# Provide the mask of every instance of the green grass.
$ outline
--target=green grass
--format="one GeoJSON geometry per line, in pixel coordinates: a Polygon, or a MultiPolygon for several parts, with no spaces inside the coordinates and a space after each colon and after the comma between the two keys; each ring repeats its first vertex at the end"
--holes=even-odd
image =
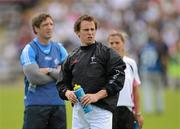
{"type": "Polygon", "coordinates": [[[180,129],[180,91],[178,91],[166,90],[165,95],[165,112],[163,114],[145,115],[144,116],[144,125],[143,129],[180,129]]]}
{"type": "Polygon", "coordinates": [[[0,129],[20,129],[22,127],[23,111],[23,94],[22,89],[13,87],[1,87],[0,90],[0,129]]]}
{"type": "MultiPolygon", "coordinates": [[[[10,84],[6,85],[0,85],[0,129],[20,129],[22,128],[23,116],[23,109],[24,111],[23,104],[23,88],[22,84],[17,83],[19,84],[13,84],[11,87],[10,84]]],[[[180,129],[180,91],[178,91],[166,90],[165,94],[166,108],[164,113],[160,115],[144,115],[144,125],[143,129],[180,129]]],[[[67,103],[67,111],[68,121],[67,119],[68,125],[68,129],[70,129],[71,125],[71,108],[69,103],[67,103]]]]}
{"type": "MultiPolygon", "coordinates": [[[[0,84],[0,129],[21,129],[23,124],[23,115],[24,107],[23,103],[24,91],[22,83],[16,83],[14,84],[10,84],[4,85],[6,84],[0,84]]],[[[69,102],[66,102],[67,118],[67,123],[68,121],[67,128],[68,129],[72,128],[71,127],[71,116],[72,118],[71,111],[71,106],[69,102]]]]}

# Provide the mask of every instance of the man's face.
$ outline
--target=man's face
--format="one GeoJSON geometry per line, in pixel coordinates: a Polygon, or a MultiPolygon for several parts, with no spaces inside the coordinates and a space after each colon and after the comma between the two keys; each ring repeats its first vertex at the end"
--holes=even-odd
{"type": "Polygon", "coordinates": [[[120,37],[118,36],[110,36],[109,39],[109,41],[108,41],[111,48],[113,49],[118,53],[125,51],[124,50],[124,44],[120,37]]]}
{"type": "Polygon", "coordinates": [[[47,40],[51,38],[52,37],[53,29],[53,23],[52,19],[48,17],[48,18],[41,23],[39,28],[36,27],[36,31],[38,36],[42,38],[47,40]]]}
{"type": "Polygon", "coordinates": [[[80,31],[76,33],[79,37],[81,41],[82,45],[88,46],[89,45],[95,43],[95,33],[96,35],[95,23],[92,21],[82,21],[80,25],[80,31]]]}

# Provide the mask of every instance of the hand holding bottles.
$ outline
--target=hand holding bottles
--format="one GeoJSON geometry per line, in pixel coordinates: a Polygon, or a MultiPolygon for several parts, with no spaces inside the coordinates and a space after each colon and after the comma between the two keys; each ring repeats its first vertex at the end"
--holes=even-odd
{"type": "Polygon", "coordinates": [[[77,98],[74,92],[74,91],[67,90],[65,94],[65,95],[68,99],[70,102],[74,104],[78,102],[77,98]]]}
{"type": "MultiPolygon", "coordinates": [[[[84,91],[81,87],[80,85],[75,84],[74,91],[75,94],[79,102],[81,103],[82,97],[86,96],[85,95],[84,91]]],[[[83,105],[81,104],[85,113],[87,113],[91,111],[92,111],[92,106],[90,104],[86,105],[83,105]]]]}

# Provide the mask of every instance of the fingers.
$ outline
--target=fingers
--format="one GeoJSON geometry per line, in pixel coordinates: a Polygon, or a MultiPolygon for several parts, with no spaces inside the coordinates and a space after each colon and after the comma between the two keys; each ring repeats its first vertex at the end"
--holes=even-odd
{"type": "Polygon", "coordinates": [[[87,105],[91,103],[92,103],[92,99],[91,95],[87,94],[81,99],[81,103],[86,106],[87,105]]]}
{"type": "Polygon", "coordinates": [[[143,117],[141,116],[139,116],[138,119],[139,128],[142,129],[143,123],[143,117]]]}
{"type": "Polygon", "coordinates": [[[78,100],[77,100],[76,96],[73,91],[66,91],[66,94],[65,94],[69,101],[72,101],[70,102],[74,104],[77,103],[78,100]]]}
{"type": "Polygon", "coordinates": [[[69,96],[68,97],[69,102],[70,100],[74,105],[77,101],[77,100],[76,96],[72,95],[71,95],[69,96]]]}

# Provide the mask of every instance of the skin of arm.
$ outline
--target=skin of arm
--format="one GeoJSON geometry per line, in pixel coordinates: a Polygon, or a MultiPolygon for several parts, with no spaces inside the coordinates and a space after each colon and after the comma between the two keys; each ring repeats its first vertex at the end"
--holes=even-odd
{"type": "MultiPolygon", "coordinates": [[[[87,94],[83,97],[82,98],[81,103],[84,105],[88,105],[88,104],[97,102],[99,100],[104,98],[108,96],[107,92],[104,88],[103,90],[101,90],[98,92],[94,94],[87,94]]],[[[69,90],[67,90],[65,94],[65,95],[68,99],[72,103],[74,104],[78,102],[77,98],[74,92],[69,90]]]]}
{"type": "Polygon", "coordinates": [[[143,125],[143,120],[144,122],[143,117],[140,112],[140,99],[139,86],[133,86],[133,90],[134,100],[135,114],[135,116],[138,122],[139,126],[140,129],[141,129],[143,125]]]}
{"type": "Polygon", "coordinates": [[[99,100],[104,98],[108,96],[108,94],[106,90],[104,89],[103,89],[98,92],[94,94],[86,94],[82,99],[81,103],[84,105],[88,105],[88,104],[97,102],[99,100]]]}

